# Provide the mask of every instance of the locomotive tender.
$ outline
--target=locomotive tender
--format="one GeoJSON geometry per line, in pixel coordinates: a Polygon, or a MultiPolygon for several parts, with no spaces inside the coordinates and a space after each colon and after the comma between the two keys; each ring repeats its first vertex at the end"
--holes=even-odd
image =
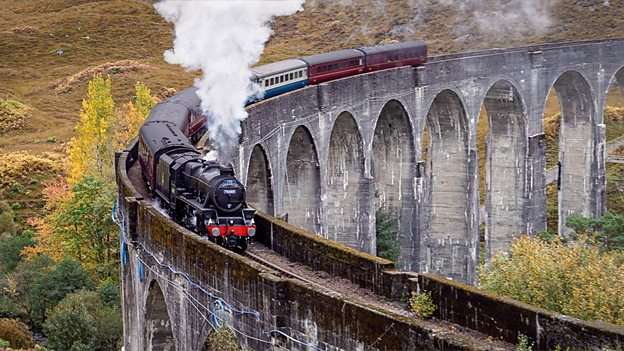
{"type": "MultiPolygon", "coordinates": [[[[139,161],[147,187],[153,198],[157,200],[171,218],[179,224],[228,248],[241,252],[246,249],[249,239],[255,235],[256,229],[254,220],[255,210],[247,206],[245,188],[235,177],[232,166],[213,161],[204,160],[201,154],[193,145],[206,129],[206,118],[199,109],[200,102],[194,88],[190,88],[156,105],[139,131],[139,161]]],[[[410,42],[349,49],[277,62],[253,68],[253,81],[261,86],[265,99],[308,86],[363,73],[396,67],[422,65],[427,59],[427,48],[423,41],[410,42]]],[[[258,102],[259,98],[250,98],[249,103],[258,102]]]]}

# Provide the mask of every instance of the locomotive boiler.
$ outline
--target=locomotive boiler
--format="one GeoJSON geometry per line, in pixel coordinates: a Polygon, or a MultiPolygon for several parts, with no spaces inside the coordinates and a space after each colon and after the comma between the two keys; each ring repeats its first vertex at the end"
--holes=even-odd
{"type": "Polygon", "coordinates": [[[254,221],[255,210],[247,206],[245,188],[235,177],[232,165],[203,159],[201,154],[190,142],[205,130],[205,117],[196,108],[200,104],[194,89],[189,89],[155,106],[139,133],[139,160],[148,190],[164,211],[176,222],[200,235],[209,237],[213,241],[230,249],[241,252],[247,248],[248,240],[255,235],[256,228],[254,221]]]}

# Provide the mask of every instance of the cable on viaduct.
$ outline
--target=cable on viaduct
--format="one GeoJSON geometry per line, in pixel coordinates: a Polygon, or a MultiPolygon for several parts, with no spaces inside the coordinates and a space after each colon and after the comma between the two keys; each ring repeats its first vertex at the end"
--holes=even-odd
{"type": "MultiPolygon", "coordinates": [[[[404,67],[355,76],[302,89],[249,106],[235,168],[248,190],[248,200],[264,213],[258,215],[258,241],[275,254],[328,275],[327,282],[338,278],[373,295],[368,300],[348,289],[334,288],[323,283],[313,284],[221,248],[179,226],[158,211],[143,192],[134,143],[118,155],[116,164],[120,195],[115,218],[122,229],[122,268],[125,350],[201,350],[209,332],[223,323],[234,329],[241,345],[255,349],[340,350],[415,350],[510,349],[519,334],[531,336],[539,350],[562,346],[598,349],[606,345],[622,347],[624,340],[622,327],[584,322],[483,293],[468,285],[474,283],[480,255],[479,225],[485,223],[485,259],[508,249],[515,235],[537,233],[546,229],[546,188],[548,181],[543,111],[551,88],[557,93],[562,112],[559,147],[558,195],[559,229],[565,234],[565,219],[572,214],[599,216],[606,210],[605,198],[607,149],[603,116],[609,86],[624,85],[624,40],[604,40],[485,51],[435,57],[421,67],[404,67]],[[375,213],[381,208],[398,217],[400,255],[397,264],[376,257],[375,213]],[[433,321],[418,320],[399,307],[412,291],[430,291],[438,310],[433,321]],[[477,124],[482,106],[486,109],[489,127],[487,156],[479,160],[477,150],[477,124]],[[486,167],[485,199],[479,199],[479,163],[486,167]]],[[[195,94],[191,88],[179,94],[195,94]]]]}

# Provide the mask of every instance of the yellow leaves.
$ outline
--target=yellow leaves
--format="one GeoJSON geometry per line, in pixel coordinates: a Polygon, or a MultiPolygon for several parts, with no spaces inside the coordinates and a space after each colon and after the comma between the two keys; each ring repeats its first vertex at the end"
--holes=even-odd
{"type": "Polygon", "coordinates": [[[142,82],[138,82],[135,86],[135,96],[133,101],[129,102],[117,113],[118,127],[115,136],[115,145],[117,149],[121,149],[128,144],[130,140],[137,136],[139,130],[148,114],[156,103],[156,99],[151,94],[150,90],[142,82]]]}
{"type": "Polygon", "coordinates": [[[482,271],[480,279],[482,287],[495,293],[507,296],[554,311],[589,320],[599,320],[624,325],[624,298],[621,293],[624,289],[624,254],[620,252],[601,252],[598,247],[592,244],[590,238],[582,238],[572,244],[565,244],[557,240],[550,242],[524,236],[517,239],[512,246],[510,257],[497,256],[488,267],[482,271]]]}
{"type": "Polygon", "coordinates": [[[0,153],[0,160],[0,188],[4,188],[17,182],[24,181],[36,174],[58,173],[62,171],[62,159],[57,155],[45,153],[41,155],[34,155],[21,151],[20,152],[0,153]]]}
{"type": "Polygon", "coordinates": [[[76,127],[76,136],[70,141],[69,156],[70,165],[68,182],[73,185],[81,178],[87,175],[102,176],[106,179],[113,180],[112,165],[114,158],[113,149],[112,126],[114,122],[114,103],[111,92],[112,86],[111,80],[100,75],[96,75],[89,83],[87,97],[83,100],[79,123],[76,127]]]}

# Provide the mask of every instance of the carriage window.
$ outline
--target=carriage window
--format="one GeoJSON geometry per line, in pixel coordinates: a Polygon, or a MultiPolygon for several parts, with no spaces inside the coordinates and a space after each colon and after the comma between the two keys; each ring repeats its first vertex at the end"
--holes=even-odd
{"type": "Polygon", "coordinates": [[[270,83],[268,84],[273,85],[274,83],[274,78],[270,78],[270,83]]]}
{"type": "Polygon", "coordinates": [[[294,77],[294,73],[290,73],[289,75],[289,79],[292,80],[294,77]]]}
{"type": "Polygon", "coordinates": [[[267,87],[268,87],[269,83],[269,80],[264,80],[264,86],[267,87]]]}
{"type": "Polygon", "coordinates": [[[281,77],[280,75],[280,83],[283,83],[284,79],[284,78],[283,74],[281,77]]]}

